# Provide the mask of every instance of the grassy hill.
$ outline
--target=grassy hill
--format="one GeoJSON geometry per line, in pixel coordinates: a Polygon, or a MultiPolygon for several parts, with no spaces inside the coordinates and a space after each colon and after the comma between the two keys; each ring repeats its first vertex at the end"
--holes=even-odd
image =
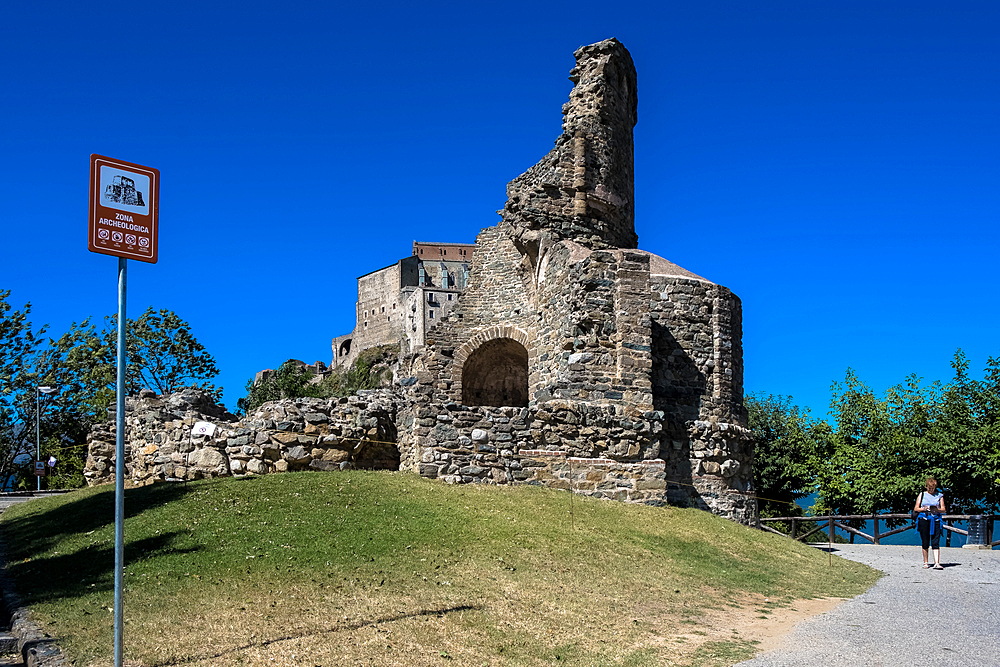
{"type": "MultiPolygon", "coordinates": [[[[773,605],[813,596],[855,596],[873,583],[879,574],[863,566],[835,559],[813,549],[694,510],[625,505],[533,487],[449,486],[404,473],[349,472],[345,473],[293,473],[241,480],[227,479],[129,489],[126,494],[125,655],[129,663],[146,667],[165,665],[511,665],[727,665],[753,655],[753,640],[734,632],[725,619],[732,614],[767,614],[773,605]]],[[[8,573],[36,617],[80,665],[110,663],[112,642],[114,491],[110,485],[32,501],[5,511],[0,520],[8,573]]]]}

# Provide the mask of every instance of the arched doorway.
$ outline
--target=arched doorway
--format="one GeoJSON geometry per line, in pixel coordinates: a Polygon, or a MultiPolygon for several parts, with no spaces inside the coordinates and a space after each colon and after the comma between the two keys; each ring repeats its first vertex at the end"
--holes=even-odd
{"type": "Polygon", "coordinates": [[[462,369],[462,404],[469,406],[528,406],[528,353],[525,347],[511,338],[495,338],[482,343],[466,360],[462,369]]]}

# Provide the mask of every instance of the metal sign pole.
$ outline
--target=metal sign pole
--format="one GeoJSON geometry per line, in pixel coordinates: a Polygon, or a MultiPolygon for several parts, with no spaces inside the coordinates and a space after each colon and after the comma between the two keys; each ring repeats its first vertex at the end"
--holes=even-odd
{"type": "Polygon", "coordinates": [[[123,581],[124,559],[124,497],[125,461],[125,380],[126,358],[126,259],[119,256],[118,285],[117,377],[116,388],[116,405],[115,528],[114,615],[114,667],[122,667],[123,647],[123,581]]]}
{"type": "Polygon", "coordinates": [[[124,487],[126,466],[125,447],[126,339],[126,262],[128,258],[156,264],[158,255],[158,217],[160,173],[157,169],[91,153],[88,231],[88,249],[93,252],[119,257],[116,407],[115,526],[114,577],[114,667],[122,667],[123,649],[124,487]]]}
{"type": "Polygon", "coordinates": [[[40,460],[40,391],[36,384],[36,458],[32,465],[35,468],[34,473],[36,474],[37,484],[37,490],[41,492],[41,476],[37,476],[37,461],[40,460]]]}

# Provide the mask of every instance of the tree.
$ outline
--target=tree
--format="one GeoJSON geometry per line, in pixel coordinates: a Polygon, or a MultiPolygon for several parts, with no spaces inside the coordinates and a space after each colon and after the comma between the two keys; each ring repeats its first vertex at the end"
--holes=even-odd
{"type": "Polygon", "coordinates": [[[10,290],[0,290],[0,485],[4,485],[15,469],[14,460],[26,451],[30,425],[34,424],[33,395],[37,382],[32,373],[33,362],[41,346],[45,327],[34,333],[29,317],[31,310],[30,302],[21,310],[13,310],[7,300],[10,290]]]}
{"type": "Polygon", "coordinates": [[[834,383],[831,413],[834,419],[834,432],[823,452],[824,463],[819,474],[818,510],[841,514],[867,514],[887,511],[897,513],[908,512],[912,506],[922,468],[916,454],[915,435],[926,428],[928,411],[932,406],[919,388],[919,380],[914,377],[908,378],[908,384],[891,388],[884,398],[880,398],[849,369],[843,383],[834,383]]]}
{"type": "Polygon", "coordinates": [[[754,436],[754,487],[759,500],[759,510],[762,517],[799,515],[802,509],[794,502],[812,492],[817,472],[818,440],[829,431],[824,422],[814,423],[809,417],[808,411],[793,404],[790,396],[756,393],[747,396],[745,402],[748,412],[749,424],[754,436]]]}
{"type": "MultiPolygon", "coordinates": [[[[33,477],[27,463],[18,467],[13,461],[26,454],[34,458],[37,419],[43,460],[54,455],[58,462],[55,475],[47,480],[48,487],[83,485],[82,473],[86,452],[86,437],[93,425],[108,418],[107,409],[115,402],[117,329],[116,317],[106,318],[107,326],[99,333],[88,320],[74,324],[57,339],[46,337],[47,325],[35,330],[29,320],[31,305],[15,311],[7,302],[9,291],[0,290],[0,484],[5,484],[12,474],[22,476],[22,483],[33,486],[33,477]],[[44,400],[42,410],[36,410],[36,388],[45,385],[58,387],[58,393],[44,400]]],[[[176,390],[191,380],[206,382],[202,386],[218,394],[222,390],[206,383],[218,374],[214,360],[191,334],[189,325],[172,312],[149,308],[138,320],[130,320],[127,341],[127,391],[132,394],[145,387],[163,394],[176,390]]]]}
{"type": "Polygon", "coordinates": [[[1000,510],[1000,359],[989,358],[984,380],[976,381],[968,376],[968,361],[960,349],[951,363],[956,375],[947,385],[936,382],[926,386],[913,374],[903,383],[889,388],[880,398],[849,369],[843,383],[834,383],[831,407],[835,430],[822,452],[823,463],[819,472],[819,508],[841,514],[866,514],[874,512],[908,513],[927,475],[933,475],[945,491],[951,512],[994,512],[1000,510]]]}
{"type": "Polygon", "coordinates": [[[940,391],[934,417],[919,443],[919,457],[927,471],[935,475],[946,491],[950,510],[972,513],[994,512],[1000,509],[1000,406],[1000,359],[989,357],[983,380],[977,381],[968,376],[969,362],[960,349],[951,363],[956,377],[940,391]]]}
{"type": "MultiPolygon", "coordinates": [[[[222,387],[215,387],[210,381],[220,373],[214,359],[191,333],[190,325],[173,312],[163,309],[156,311],[150,306],[137,320],[128,319],[126,334],[127,365],[126,378],[127,393],[133,394],[144,388],[163,394],[174,392],[185,386],[194,385],[221,397],[222,387]]],[[[104,363],[116,369],[117,331],[117,314],[105,319],[107,323],[102,335],[100,348],[104,351],[104,363]]]]}
{"type": "Polygon", "coordinates": [[[30,461],[35,459],[36,438],[40,440],[43,460],[55,455],[58,462],[56,475],[46,481],[50,489],[81,485],[86,436],[92,423],[105,416],[103,403],[93,396],[91,378],[101,371],[93,355],[88,353],[85,343],[94,337],[94,329],[87,321],[71,325],[70,330],[57,340],[45,337],[46,325],[35,331],[28,318],[32,307],[28,304],[21,310],[13,310],[7,302],[9,291],[0,291],[0,483],[7,484],[12,475],[20,477],[22,486],[34,487],[34,478],[30,461]],[[36,388],[47,385],[59,388],[58,394],[39,398],[36,388]]]}
{"type": "Polygon", "coordinates": [[[323,397],[323,393],[318,383],[311,382],[316,376],[294,360],[288,360],[279,366],[276,371],[265,371],[260,381],[250,380],[246,383],[247,396],[237,400],[237,414],[247,414],[266,402],[288,398],[315,397],[323,397]]]}

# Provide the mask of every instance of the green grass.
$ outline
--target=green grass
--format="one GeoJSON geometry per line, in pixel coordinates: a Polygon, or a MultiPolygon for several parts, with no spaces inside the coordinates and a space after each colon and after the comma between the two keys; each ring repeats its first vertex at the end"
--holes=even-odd
{"type": "MultiPolygon", "coordinates": [[[[732,639],[721,621],[715,630],[704,622],[710,612],[761,614],[764,597],[785,604],[800,597],[852,597],[870,586],[879,575],[864,566],[835,559],[831,568],[825,553],[694,510],[637,506],[575,497],[571,518],[569,494],[533,487],[450,486],[402,473],[350,472],[346,473],[294,473],[241,480],[228,479],[130,489],[126,494],[126,657],[138,665],[339,664],[603,665],[730,664],[753,652],[750,644],[732,639]],[[672,641],[691,621],[709,634],[698,643],[672,641]]],[[[0,519],[10,576],[37,617],[80,664],[105,664],[111,648],[113,575],[113,487],[99,487],[12,507],[0,519]]]]}

